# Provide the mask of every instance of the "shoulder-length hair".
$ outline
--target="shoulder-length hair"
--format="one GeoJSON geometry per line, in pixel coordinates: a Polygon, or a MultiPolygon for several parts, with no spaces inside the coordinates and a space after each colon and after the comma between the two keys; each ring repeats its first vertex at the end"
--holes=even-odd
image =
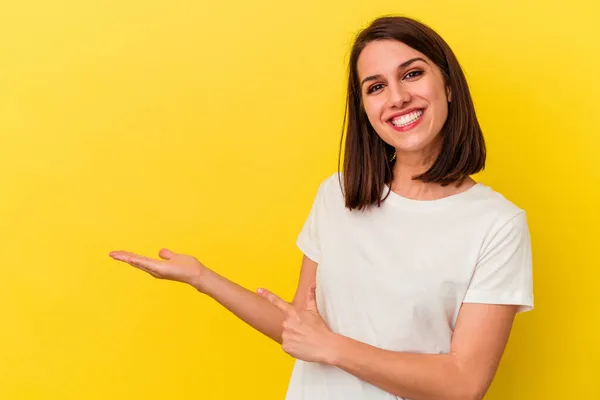
{"type": "Polygon", "coordinates": [[[338,162],[338,171],[340,166],[345,133],[344,168],[342,185],[345,196],[345,204],[348,209],[364,209],[375,205],[380,206],[387,196],[382,198],[385,185],[391,185],[395,160],[395,149],[380,138],[368,120],[362,102],[362,94],[357,69],[357,61],[363,49],[371,42],[379,40],[397,40],[427,56],[440,69],[445,82],[450,90],[452,98],[448,106],[448,116],[441,130],[442,139],[441,152],[428,170],[412,178],[423,182],[445,184],[460,183],[467,177],[484,169],[486,156],[486,147],[465,76],[451,48],[434,30],[416,20],[405,17],[391,17],[387,16],[376,19],[366,28],[358,33],[350,54],[346,106],[338,162]]]}

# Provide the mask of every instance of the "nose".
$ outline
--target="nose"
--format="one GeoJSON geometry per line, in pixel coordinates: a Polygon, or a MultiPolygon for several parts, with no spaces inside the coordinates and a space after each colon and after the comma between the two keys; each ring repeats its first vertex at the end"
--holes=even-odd
{"type": "Polygon", "coordinates": [[[398,83],[389,86],[389,92],[388,90],[389,95],[388,102],[390,106],[394,106],[400,108],[402,108],[404,104],[410,101],[411,97],[410,92],[400,84],[398,83]]]}

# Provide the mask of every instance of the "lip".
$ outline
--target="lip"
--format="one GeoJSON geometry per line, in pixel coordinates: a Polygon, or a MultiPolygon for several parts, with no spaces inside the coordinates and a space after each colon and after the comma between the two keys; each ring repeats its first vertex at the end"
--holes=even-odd
{"type": "Polygon", "coordinates": [[[394,114],[387,120],[387,124],[396,131],[401,132],[405,132],[410,130],[417,126],[422,120],[425,113],[425,108],[413,108],[403,112],[394,114]],[[422,110],[423,112],[421,116],[417,120],[410,124],[400,127],[393,125],[391,121],[396,117],[408,114],[418,110],[422,110]]]}
{"type": "Polygon", "coordinates": [[[387,118],[387,121],[390,121],[395,118],[398,117],[409,114],[415,111],[421,110],[425,111],[425,108],[415,107],[411,108],[401,112],[400,112],[393,114],[387,118]]]}

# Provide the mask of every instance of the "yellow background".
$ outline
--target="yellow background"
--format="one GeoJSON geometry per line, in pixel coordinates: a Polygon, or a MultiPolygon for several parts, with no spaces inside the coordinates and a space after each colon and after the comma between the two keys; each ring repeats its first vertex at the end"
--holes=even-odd
{"type": "Polygon", "coordinates": [[[125,249],[153,256],[163,246],[194,255],[216,271],[253,290],[262,285],[290,299],[296,284],[301,256],[294,243],[320,181],[335,171],[343,108],[347,55],[355,32],[380,14],[400,13],[420,19],[438,31],[452,46],[466,71],[489,148],[488,170],[475,178],[491,185],[528,212],[533,239],[536,310],[519,316],[502,364],[487,400],[599,399],[600,349],[598,241],[599,237],[600,171],[597,157],[600,146],[600,53],[599,6],[593,1],[434,1],[406,2],[374,0],[233,1],[4,1],[0,7],[0,208],[2,267],[0,278],[0,399],[283,399],[293,361],[274,344],[189,287],[155,279],[106,256],[110,250],[125,249]]]}

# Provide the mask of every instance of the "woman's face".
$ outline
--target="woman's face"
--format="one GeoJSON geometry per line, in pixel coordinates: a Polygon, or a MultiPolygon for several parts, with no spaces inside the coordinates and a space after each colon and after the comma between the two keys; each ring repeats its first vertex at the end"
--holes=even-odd
{"type": "Polygon", "coordinates": [[[420,153],[424,156],[437,152],[437,146],[440,142],[438,136],[448,116],[448,90],[439,68],[423,54],[399,41],[388,40],[370,42],[363,50],[358,58],[357,69],[364,109],[371,124],[380,137],[400,154],[420,153]]]}

